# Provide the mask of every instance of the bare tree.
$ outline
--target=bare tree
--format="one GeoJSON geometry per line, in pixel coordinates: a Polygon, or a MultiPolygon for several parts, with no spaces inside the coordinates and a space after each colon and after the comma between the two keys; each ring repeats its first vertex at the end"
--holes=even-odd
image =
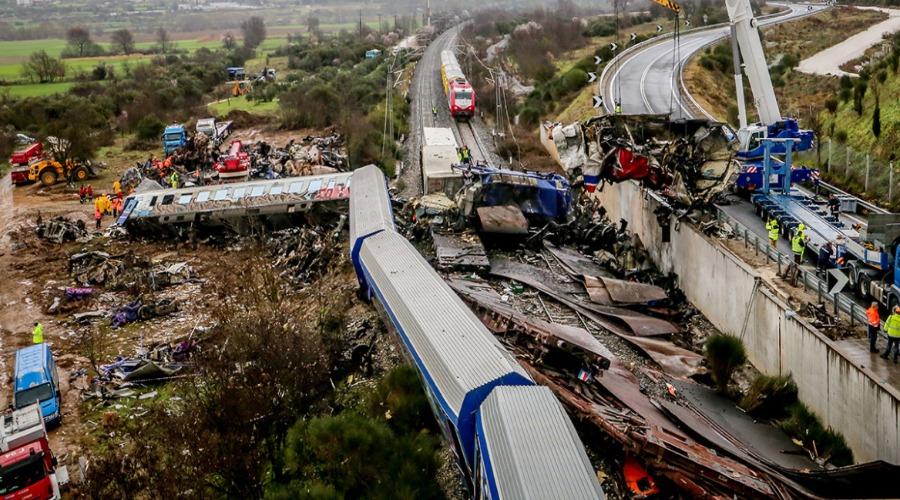
{"type": "Polygon", "coordinates": [[[251,49],[259,46],[266,39],[266,29],[262,17],[254,16],[241,23],[241,28],[244,39],[244,46],[251,49]]]}
{"type": "Polygon", "coordinates": [[[124,54],[128,55],[134,51],[134,39],[132,33],[127,29],[121,29],[114,32],[111,36],[111,42],[124,54]]]}
{"type": "Polygon", "coordinates": [[[157,45],[159,52],[164,53],[168,53],[172,48],[172,42],[167,32],[163,27],[159,27],[156,32],[156,39],[157,45]]]}
{"type": "Polygon", "coordinates": [[[30,81],[34,82],[45,83],[52,82],[65,76],[65,66],[60,59],[54,58],[45,51],[43,50],[32,53],[28,60],[22,66],[22,75],[30,81]]]}
{"type": "Polygon", "coordinates": [[[80,26],[76,26],[69,29],[66,36],[67,43],[77,50],[79,57],[84,56],[85,49],[92,43],[88,29],[80,26]]]}
{"type": "Polygon", "coordinates": [[[227,32],[223,37],[222,41],[224,49],[231,50],[236,47],[236,40],[231,32],[227,32]]]}

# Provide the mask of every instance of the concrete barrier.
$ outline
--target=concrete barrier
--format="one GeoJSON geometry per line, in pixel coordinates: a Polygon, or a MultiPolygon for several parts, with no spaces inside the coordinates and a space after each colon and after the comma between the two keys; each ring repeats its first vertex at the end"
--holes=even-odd
{"type": "Polygon", "coordinates": [[[633,181],[606,187],[597,195],[613,220],[625,219],[634,233],[638,235],[654,261],[663,272],[674,272],[685,295],[719,330],[742,338],[750,361],[759,370],[770,375],[792,374],[799,390],[800,399],[828,426],[843,434],[858,463],[879,459],[900,464],[900,392],[880,380],[868,369],[854,365],[825,335],[799,317],[757,271],[734,254],[720,242],[710,238],[688,223],[681,223],[673,217],[668,220],[670,231],[665,231],[653,211],[660,205],[633,181]]]}

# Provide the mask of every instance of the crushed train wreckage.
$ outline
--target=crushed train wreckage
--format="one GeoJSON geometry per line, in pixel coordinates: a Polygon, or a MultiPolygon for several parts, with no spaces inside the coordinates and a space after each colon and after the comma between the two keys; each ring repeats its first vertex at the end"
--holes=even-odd
{"type": "Polygon", "coordinates": [[[603,182],[615,183],[631,179],[638,181],[647,188],[655,190],[678,206],[694,207],[710,203],[730,185],[739,172],[739,165],[735,157],[736,148],[726,125],[708,120],[670,120],[667,115],[621,115],[617,114],[592,118],[583,122],[566,125],[548,122],[541,127],[541,142],[556,162],[573,178],[581,176],[586,189],[590,191],[603,182]]]}

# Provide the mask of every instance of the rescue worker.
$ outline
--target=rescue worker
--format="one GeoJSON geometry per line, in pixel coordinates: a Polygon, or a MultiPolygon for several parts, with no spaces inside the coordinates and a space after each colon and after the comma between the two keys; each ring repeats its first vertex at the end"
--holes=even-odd
{"type": "Polygon", "coordinates": [[[805,229],[806,229],[805,225],[801,222],[797,227],[797,231],[801,236],[805,236],[805,229]]]}
{"type": "Polygon", "coordinates": [[[877,353],[876,343],[881,325],[880,315],[878,307],[878,303],[873,301],[870,306],[866,311],[868,326],[868,338],[870,346],[870,353],[877,353]]]}
{"type": "Polygon", "coordinates": [[[436,106],[433,106],[432,109],[432,113],[435,118],[437,117],[438,111],[436,106]]]}
{"type": "Polygon", "coordinates": [[[170,179],[171,186],[174,190],[178,188],[179,180],[178,172],[177,171],[173,169],[170,179]]]}
{"type": "Polygon", "coordinates": [[[80,204],[84,204],[86,197],[86,187],[82,184],[79,188],[79,192],[80,204]]]}
{"type": "Polygon", "coordinates": [[[99,208],[95,208],[94,219],[95,217],[95,226],[97,230],[101,229],[102,216],[102,212],[99,208]]]}
{"type": "Polygon", "coordinates": [[[804,238],[798,231],[793,237],[791,241],[791,245],[794,256],[794,261],[797,265],[801,265],[805,247],[804,243],[804,238]]]}
{"type": "Polygon", "coordinates": [[[894,363],[898,363],[898,356],[900,356],[900,306],[895,306],[892,314],[887,319],[884,324],[884,329],[888,336],[888,343],[884,353],[880,356],[885,359],[886,359],[893,349],[893,359],[894,363]]]}
{"type": "Polygon", "coordinates": [[[617,114],[621,114],[622,112],[621,104],[620,101],[616,101],[615,109],[615,113],[617,114]]]}
{"type": "Polygon", "coordinates": [[[777,249],[777,242],[780,234],[778,221],[772,217],[766,225],[766,229],[768,233],[768,235],[772,248],[777,249]]]}
{"type": "Polygon", "coordinates": [[[818,254],[817,267],[817,272],[824,274],[830,267],[833,253],[833,244],[829,241],[820,247],[818,254]]]}
{"type": "Polygon", "coordinates": [[[458,163],[463,163],[463,153],[462,148],[457,148],[457,153],[458,163]]]}
{"type": "Polygon", "coordinates": [[[120,180],[116,180],[113,184],[113,192],[117,195],[122,192],[120,180]]]}
{"type": "Polygon", "coordinates": [[[121,201],[119,197],[115,197],[110,201],[112,214],[114,218],[117,218],[120,212],[121,206],[121,201]]]}
{"type": "Polygon", "coordinates": [[[32,337],[33,344],[40,344],[44,342],[43,337],[43,325],[39,322],[35,322],[33,330],[32,337]]]}
{"type": "Polygon", "coordinates": [[[471,152],[468,146],[464,146],[463,149],[463,162],[467,164],[471,164],[471,152]]]}
{"type": "Polygon", "coordinates": [[[91,184],[88,184],[87,188],[86,189],[86,199],[90,200],[94,198],[94,196],[93,189],[91,184]]]}
{"type": "Polygon", "coordinates": [[[94,203],[95,211],[101,213],[101,216],[104,211],[105,207],[104,201],[105,197],[103,196],[98,196],[94,199],[94,203]]]}
{"type": "Polygon", "coordinates": [[[832,216],[836,218],[839,217],[840,211],[840,202],[836,195],[832,193],[829,195],[828,204],[832,216]]]}

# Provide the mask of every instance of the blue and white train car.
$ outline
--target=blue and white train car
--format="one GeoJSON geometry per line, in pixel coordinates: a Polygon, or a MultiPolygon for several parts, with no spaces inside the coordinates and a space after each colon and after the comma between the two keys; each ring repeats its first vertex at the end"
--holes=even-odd
{"type": "MultiPolygon", "coordinates": [[[[368,298],[375,298],[401,339],[421,378],[433,410],[474,494],[486,498],[604,498],[580,441],[571,436],[559,443],[545,441],[559,438],[558,433],[543,433],[543,427],[554,421],[549,415],[560,406],[554,399],[550,409],[529,408],[522,416],[525,430],[532,413],[543,415],[542,420],[534,422],[532,435],[519,434],[505,438],[492,434],[485,441],[479,434],[479,418],[487,419],[481,430],[496,430],[496,409],[481,417],[485,401],[498,391],[516,387],[541,391],[524,370],[409,242],[394,230],[393,217],[383,174],[372,165],[353,172],[350,202],[350,238],[351,256],[363,291],[368,298]],[[537,468],[544,467],[538,478],[519,478],[519,485],[509,482],[513,470],[481,463],[486,457],[499,464],[507,448],[516,453],[529,448],[524,441],[531,441],[539,449],[553,450],[542,466],[536,453],[523,460],[537,468]],[[545,473],[567,468],[568,474],[545,473]],[[496,472],[507,474],[500,483],[496,472]],[[499,445],[505,439],[512,440],[506,447],[499,445]],[[589,489],[569,484],[590,484],[589,489]]],[[[539,404],[549,403],[537,395],[533,400],[539,404]]],[[[566,424],[557,418],[554,425],[566,424]]],[[[532,401],[519,398],[524,405],[532,401]]]]}
{"type": "Polygon", "coordinates": [[[476,498],[527,498],[534,499],[557,498],[603,498],[603,494],[577,432],[562,406],[549,388],[541,386],[527,387],[501,387],[494,390],[481,407],[477,424],[478,441],[476,451],[476,498]]]}

